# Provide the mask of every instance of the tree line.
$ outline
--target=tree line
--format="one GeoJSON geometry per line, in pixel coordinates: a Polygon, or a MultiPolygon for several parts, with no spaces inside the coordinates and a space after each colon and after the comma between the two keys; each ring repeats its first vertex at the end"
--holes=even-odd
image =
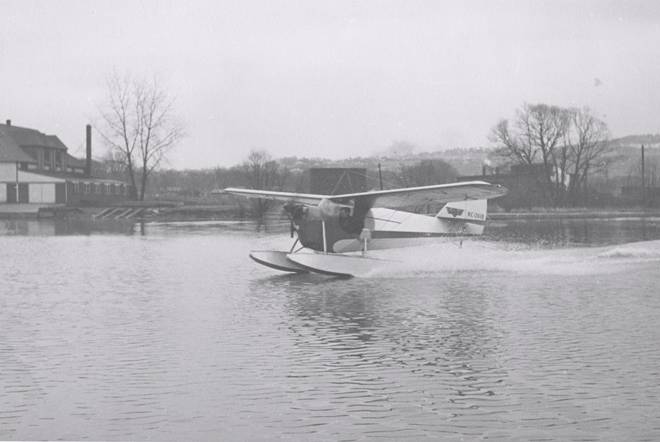
{"type": "MultiPolygon", "coordinates": [[[[177,183],[186,182],[185,188],[199,190],[235,186],[304,192],[309,190],[308,176],[298,163],[302,162],[305,168],[331,165],[335,167],[364,167],[369,170],[368,185],[371,189],[378,187],[381,181],[388,187],[420,186],[454,181],[459,173],[448,163],[438,159],[425,159],[414,162],[409,161],[384,169],[377,181],[374,176],[378,158],[352,158],[339,162],[286,158],[274,160],[266,150],[251,150],[243,163],[233,167],[193,171],[177,171],[160,169],[168,154],[185,136],[184,128],[175,112],[173,99],[155,78],[150,81],[129,75],[120,76],[116,73],[108,77],[106,84],[107,99],[99,109],[99,122],[94,126],[110,149],[100,165],[96,165],[97,176],[127,179],[131,186],[131,198],[142,200],[149,195],[148,186],[152,186],[152,195],[168,188],[181,187],[177,183]]],[[[516,110],[514,118],[501,120],[492,128],[489,139],[497,145],[494,155],[503,163],[538,171],[538,185],[548,203],[554,205],[574,204],[586,193],[588,177],[601,167],[604,158],[609,152],[607,125],[588,108],[569,108],[551,105],[526,103],[516,110]]],[[[398,141],[385,152],[410,155],[416,148],[411,143],[398,141]]]]}

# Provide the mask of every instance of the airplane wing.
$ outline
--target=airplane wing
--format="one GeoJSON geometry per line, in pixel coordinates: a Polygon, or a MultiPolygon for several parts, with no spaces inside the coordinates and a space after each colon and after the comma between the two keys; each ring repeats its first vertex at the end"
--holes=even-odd
{"type": "Polygon", "coordinates": [[[387,190],[380,190],[349,194],[334,195],[307,194],[291,192],[284,192],[237,188],[226,188],[223,192],[250,198],[258,198],[299,203],[309,205],[317,205],[325,199],[341,204],[350,201],[361,202],[364,207],[381,207],[395,209],[405,207],[416,206],[433,203],[444,203],[468,200],[481,200],[495,198],[506,194],[508,190],[500,185],[492,184],[482,181],[474,181],[387,190]]]}
{"type": "Polygon", "coordinates": [[[257,198],[282,201],[285,202],[293,202],[310,205],[317,205],[324,199],[329,198],[329,195],[306,194],[290,192],[284,192],[236,188],[226,188],[223,192],[250,198],[257,198]]]}
{"type": "Polygon", "coordinates": [[[363,201],[370,207],[381,207],[394,209],[433,203],[444,203],[468,200],[481,200],[494,198],[507,194],[507,189],[500,185],[492,184],[482,181],[473,181],[455,183],[387,190],[381,190],[350,194],[326,196],[329,200],[339,203],[349,200],[363,201]]]}

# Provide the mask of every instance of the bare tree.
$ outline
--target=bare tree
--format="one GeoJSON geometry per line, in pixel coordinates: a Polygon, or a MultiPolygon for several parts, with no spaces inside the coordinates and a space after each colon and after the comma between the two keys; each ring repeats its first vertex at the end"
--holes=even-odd
{"type": "Polygon", "coordinates": [[[509,121],[505,119],[501,119],[491,131],[489,139],[493,142],[498,143],[499,147],[497,151],[498,155],[514,163],[531,166],[535,161],[537,152],[533,145],[528,142],[528,139],[523,139],[520,135],[510,132],[509,127],[509,121]]]}
{"type": "Polygon", "coordinates": [[[140,186],[139,199],[143,201],[150,174],[161,165],[167,154],[181,139],[185,135],[182,126],[174,115],[173,100],[156,80],[149,81],[134,78],[128,75],[120,76],[115,73],[107,78],[107,102],[100,108],[101,124],[97,129],[105,141],[118,155],[125,165],[127,174],[132,187],[131,196],[136,200],[138,196],[137,190],[138,174],[140,186]]]}
{"type": "Polygon", "coordinates": [[[563,196],[567,175],[567,169],[570,158],[570,148],[563,142],[570,125],[570,114],[565,108],[543,104],[525,104],[516,112],[515,125],[515,133],[510,130],[508,120],[501,120],[491,131],[490,140],[499,144],[499,155],[517,164],[529,166],[535,165],[539,160],[543,171],[541,184],[547,198],[557,204],[563,196]]]}
{"type": "Polygon", "coordinates": [[[588,173],[595,170],[604,160],[605,155],[609,154],[610,148],[608,141],[609,133],[606,123],[595,116],[589,108],[571,109],[570,114],[571,127],[566,136],[565,144],[569,146],[571,154],[571,180],[569,190],[569,194],[575,198],[580,189],[586,187],[588,173]]]}

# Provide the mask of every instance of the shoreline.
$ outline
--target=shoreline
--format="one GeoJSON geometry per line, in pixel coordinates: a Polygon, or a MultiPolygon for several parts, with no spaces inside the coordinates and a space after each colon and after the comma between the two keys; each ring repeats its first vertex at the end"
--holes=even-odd
{"type": "MultiPolygon", "coordinates": [[[[488,212],[488,219],[495,221],[522,220],[603,218],[601,219],[622,218],[645,218],[660,217],[660,208],[637,208],[538,208],[529,210],[512,212],[488,212]]],[[[144,204],[144,213],[129,220],[136,221],[197,221],[220,220],[253,220],[245,210],[239,210],[235,207],[224,205],[202,205],[158,207],[148,204],[144,204]]],[[[79,218],[84,218],[92,220],[107,220],[112,218],[98,217],[107,207],[78,207],[55,205],[47,205],[19,204],[17,205],[0,205],[0,220],[29,219],[33,220],[79,218]]]]}
{"type": "Polygon", "coordinates": [[[642,209],[638,208],[632,209],[613,209],[609,208],[597,209],[563,209],[538,210],[533,210],[521,212],[496,212],[488,213],[488,220],[520,220],[555,219],[581,219],[588,218],[592,219],[597,218],[607,219],[616,218],[647,218],[660,217],[660,208],[654,208],[642,209]]]}

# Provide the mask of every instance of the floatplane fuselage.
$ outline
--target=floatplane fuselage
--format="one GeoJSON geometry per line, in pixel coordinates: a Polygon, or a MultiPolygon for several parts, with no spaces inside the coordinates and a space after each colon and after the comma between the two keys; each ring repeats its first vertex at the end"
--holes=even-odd
{"type": "Polygon", "coordinates": [[[313,272],[341,276],[353,276],[366,273],[381,261],[365,253],[369,250],[388,249],[416,245],[426,242],[429,238],[474,236],[483,234],[487,213],[487,200],[507,193],[503,187],[479,181],[339,195],[318,195],[231,188],[225,189],[227,193],[253,198],[263,198],[284,201],[284,209],[291,222],[292,233],[296,234],[297,240],[289,251],[252,251],[249,256],[257,262],[269,267],[288,272],[313,272]],[[431,204],[442,206],[435,216],[419,214],[400,209],[431,204]]]}

